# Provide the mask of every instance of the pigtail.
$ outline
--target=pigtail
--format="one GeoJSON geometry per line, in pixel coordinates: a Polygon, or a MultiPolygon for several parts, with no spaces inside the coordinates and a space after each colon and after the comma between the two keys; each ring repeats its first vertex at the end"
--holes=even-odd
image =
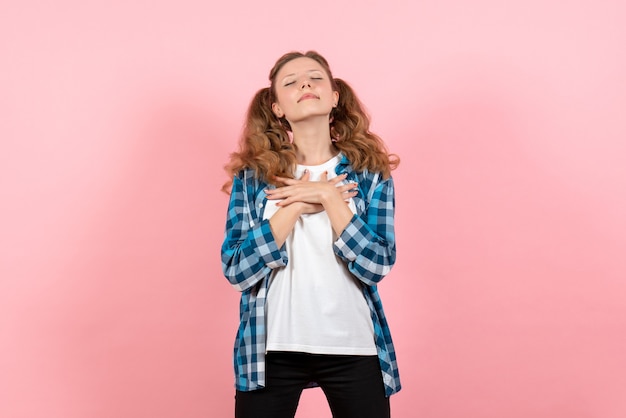
{"type": "Polygon", "coordinates": [[[397,155],[389,153],[384,143],[380,137],[370,131],[370,117],[350,85],[340,78],[335,78],[334,83],[339,94],[339,103],[332,113],[331,132],[336,147],[344,153],[356,171],[368,170],[381,172],[383,178],[387,178],[391,175],[391,171],[399,165],[399,159],[397,155]]]}
{"type": "Polygon", "coordinates": [[[229,193],[232,182],[232,177],[245,168],[253,169],[256,177],[274,185],[273,176],[287,177],[292,178],[296,160],[294,148],[286,128],[271,110],[271,95],[270,88],[262,88],[254,96],[249,106],[247,113],[242,135],[239,142],[239,150],[230,155],[230,162],[224,167],[229,176],[229,180],[222,187],[222,191],[229,193]]]}

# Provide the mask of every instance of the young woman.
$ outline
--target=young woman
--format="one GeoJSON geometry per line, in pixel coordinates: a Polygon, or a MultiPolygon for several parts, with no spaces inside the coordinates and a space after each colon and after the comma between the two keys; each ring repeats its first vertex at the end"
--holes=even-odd
{"type": "Polygon", "coordinates": [[[230,193],[225,236],[221,252],[224,275],[241,292],[240,321],[234,352],[236,383],[236,418],[271,418],[294,417],[302,389],[318,385],[324,391],[334,418],[389,418],[389,396],[401,390],[395,353],[376,284],[389,272],[395,261],[394,210],[394,188],[391,173],[400,160],[388,153],[381,139],[369,131],[369,119],[351,87],[341,79],[333,78],[327,61],[314,51],[287,53],[278,60],[270,72],[270,87],[259,90],[250,105],[239,151],[232,154],[227,169],[232,179],[223,188],[230,193]]]}

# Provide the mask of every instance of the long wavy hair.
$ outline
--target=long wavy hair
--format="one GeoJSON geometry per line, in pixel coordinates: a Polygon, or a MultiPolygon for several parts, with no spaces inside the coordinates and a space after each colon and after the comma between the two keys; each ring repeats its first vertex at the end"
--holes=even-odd
{"type": "Polygon", "coordinates": [[[289,123],[284,117],[279,119],[272,111],[272,103],[276,102],[275,81],[277,74],[284,65],[294,59],[304,57],[313,59],[322,66],[330,80],[333,90],[339,92],[339,102],[330,115],[330,132],[334,146],[346,156],[356,171],[370,170],[381,173],[387,179],[400,162],[397,155],[389,153],[381,138],[369,130],[370,118],[352,88],[344,80],[333,77],[327,60],[315,51],[303,52],[290,52],[280,57],[269,73],[270,87],[260,89],[253,98],[249,106],[243,132],[239,142],[239,150],[230,154],[230,160],[225,169],[231,179],[221,187],[224,192],[229,193],[234,175],[244,168],[253,169],[257,177],[271,184],[277,184],[273,176],[292,178],[297,163],[296,156],[296,146],[292,141],[289,134],[291,130],[289,123]]]}

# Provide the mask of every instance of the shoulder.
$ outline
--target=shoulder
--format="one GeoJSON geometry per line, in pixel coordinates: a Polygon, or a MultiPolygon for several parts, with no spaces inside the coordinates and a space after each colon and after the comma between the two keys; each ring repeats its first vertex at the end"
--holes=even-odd
{"type": "Polygon", "coordinates": [[[244,168],[235,175],[234,182],[240,184],[239,188],[250,200],[254,200],[258,194],[269,186],[269,184],[258,177],[255,170],[248,168],[244,168]]]}
{"type": "Polygon", "coordinates": [[[253,186],[263,186],[263,187],[267,186],[267,183],[263,181],[259,178],[254,170],[250,168],[244,168],[238,172],[235,176],[235,178],[242,182],[246,187],[253,186]]]}
{"type": "Polygon", "coordinates": [[[382,172],[370,171],[366,169],[362,171],[355,172],[355,176],[358,182],[362,188],[367,189],[375,189],[379,187],[393,187],[393,179],[391,176],[384,178],[382,172]]]}
{"type": "Polygon", "coordinates": [[[255,173],[253,169],[249,168],[243,168],[235,174],[235,177],[242,181],[242,182],[249,181],[255,178],[255,173]]]}
{"type": "Polygon", "coordinates": [[[357,181],[364,187],[370,188],[371,187],[375,187],[382,183],[388,182],[393,183],[392,177],[384,178],[381,172],[376,171],[372,171],[365,169],[360,171],[354,170],[351,163],[345,155],[342,155],[339,165],[340,171],[344,171],[347,173],[357,181]]]}

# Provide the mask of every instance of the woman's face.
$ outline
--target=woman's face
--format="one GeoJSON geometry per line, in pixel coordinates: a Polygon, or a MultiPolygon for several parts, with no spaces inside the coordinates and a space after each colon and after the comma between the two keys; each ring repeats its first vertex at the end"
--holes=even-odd
{"type": "Polygon", "coordinates": [[[292,124],[304,120],[316,117],[328,117],[333,107],[337,104],[339,96],[338,91],[333,91],[330,79],[322,66],[316,60],[306,57],[300,57],[287,62],[278,72],[274,83],[276,98],[276,102],[272,104],[272,110],[277,117],[285,117],[292,124]]]}

